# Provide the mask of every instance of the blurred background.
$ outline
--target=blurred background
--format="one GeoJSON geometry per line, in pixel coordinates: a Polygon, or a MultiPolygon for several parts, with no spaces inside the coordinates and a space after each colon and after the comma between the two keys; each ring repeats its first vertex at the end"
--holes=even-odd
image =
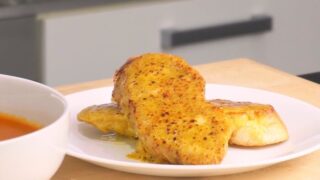
{"type": "Polygon", "coordinates": [[[236,58],[250,58],[295,75],[299,75],[316,82],[320,82],[320,1],[314,0],[301,1],[297,0],[243,0],[239,1],[229,0],[119,0],[0,0],[0,73],[27,78],[52,86],[56,86],[112,77],[114,71],[130,57],[148,52],[165,52],[182,56],[194,65],[236,58]]]}

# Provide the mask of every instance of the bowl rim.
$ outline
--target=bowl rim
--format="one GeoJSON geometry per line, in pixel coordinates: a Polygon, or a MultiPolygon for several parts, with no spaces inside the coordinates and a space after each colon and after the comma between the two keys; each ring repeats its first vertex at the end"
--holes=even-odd
{"type": "Polygon", "coordinates": [[[41,128],[35,131],[16,137],[0,141],[0,147],[4,145],[5,144],[14,143],[17,141],[19,141],[28,138],[32,138],[32,136],[36,136],[44,131],[49,128],[56,126],[56,124],[57,124],[65,118],[62,118],[68,116],[69,112],[70,112],[70,108],[69,104],[63,94],[58,91],[55,89],[44,84],[27,79],[10,75],[0,74],[0,79],[4,78],[5,79],[17,80],[23,83],[26,83],[37,86],[37,87],[42,88],[47,91],[53,93],[53,95],[57,97],[58,100],[62,103],[63,107],[63,111],[53,122],[48,125],[44,126],[41,128]]]}

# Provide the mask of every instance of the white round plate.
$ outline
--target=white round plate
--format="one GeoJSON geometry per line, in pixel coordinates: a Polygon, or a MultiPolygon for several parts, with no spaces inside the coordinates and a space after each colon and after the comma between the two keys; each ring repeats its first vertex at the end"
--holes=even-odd
{"type": "Polygon", "coordinates": [[[320,149],[320,109],[299,100],[286,96],[266,91],[235,86],[211,84],[207,84],[206,89],[206,95],[207,99],[212,99],[217,98],[238,101],[247,101],[270,104],[273,105],[282,118],[288,129],[289,133],[289,140],[283,143],[271,146],[259,148],[245,148],[229,147],[228,152],[221,164],[215,165],[176,165],[147,163],[134,160],[127,158],[126,155],[134,151],[134,142],[128,140],[123,142],[119,142],[104,140],[103,134],[90,125],[83,123],[77,121],[76,116],[79,111],[90,105],[108,103],[111,99],[112,87],[101,88],[74,93],[66,97],[71,109],[71,127],[69,135],[69,141],[68,154],[75,157],[109,168],[121,171],[148,175],[167,176],[208,176],[229,174],[247,171],[264,167],[305,155],[314,151],[320,149]]]}

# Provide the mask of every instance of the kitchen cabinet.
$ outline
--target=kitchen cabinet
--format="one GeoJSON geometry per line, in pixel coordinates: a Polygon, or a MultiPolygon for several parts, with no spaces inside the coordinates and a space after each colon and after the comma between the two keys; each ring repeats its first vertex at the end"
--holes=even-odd
{"type": "Polygon", "coordinates": [[[15,18],[6,18],[0,19],[0,73],[10,75],[22,77],[30,79],[37,81],[41,81],[40,70],[41,69],[38,57],[37,40],[36,25],[37,23],[34,18],[30,16],[15,18]]]}
{"type": "Polygon", "coordinates": [[[41,40],[42,78],[45,84],[58,85],[111,77],[116,69],[131,56],[147,52],[166,52],[182,56],[192,64],[198,64],[227,59],[242,57],[251,58],[294,74],[303,74],[320,70],[320,53],[317,49],[320,45],[320,21],[316,21],[320,13],[317,9],[320,5],[320,1],[313,1],[283,0],[279,1],[273,0],[245,0],[239,1],[223,0],[181,0],[177,1],[144,1],[112,6],[103,6],[64,12],[43,14],[38,16],[38,27],[41,32],[41,40]],[[272,18],[272,30],[262,32],[198,42],[176,47],[163,48],[164,33],[173,30],[187,30],[220,25],[249,20],[262,14],[272,18]]]}

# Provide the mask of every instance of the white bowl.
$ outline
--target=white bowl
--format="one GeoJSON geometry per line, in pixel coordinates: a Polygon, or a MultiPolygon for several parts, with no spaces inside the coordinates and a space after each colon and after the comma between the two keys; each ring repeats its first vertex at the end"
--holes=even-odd
{"type": "Polygon", "coordinates": [[[66,152],[69,116],[69,108],[65,99],[60,93],[49,87],[29,80],[5,75],[0,75],[0,112],[3,112],[27,118],[43,125],[43,128],[31,133],[18,137],[2,141],[0,141],[0,179],[7,180],[32,180],[37,180],[50,179],[61,164],[66,152]]]}

